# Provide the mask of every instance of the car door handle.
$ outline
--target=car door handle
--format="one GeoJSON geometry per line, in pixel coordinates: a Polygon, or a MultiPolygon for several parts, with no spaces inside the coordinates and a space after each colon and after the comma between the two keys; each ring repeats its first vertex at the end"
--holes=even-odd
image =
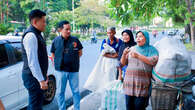
{"type": "Polygon", "coordinates": [[[11,73],[13,74],[8,75],[8,78],[12,78],[16,76],[16,73],[11,73]]]}

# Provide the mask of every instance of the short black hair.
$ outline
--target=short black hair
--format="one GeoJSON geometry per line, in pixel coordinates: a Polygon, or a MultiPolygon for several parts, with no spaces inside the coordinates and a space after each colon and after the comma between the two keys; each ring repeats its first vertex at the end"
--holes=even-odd
{"type": "Polygon", "coordinates": [[[34,9],[36,10],[32,10],[29,14],[29,20],[31,23],[32,19],[37,18],[43,18],[41,17],[46,16],[46,13],[42,11],[39,9],[34,9]]]}
{"type": "Polygon", "coordinates": [[[116,32],[116,28],[114,27],[110,27],[106,30],[109,31],[107,30],[112,31],[116,32]]]}
{"type": "Polygon", "coordinates": [[[69,24],[70,24],[69,21],[65,20],[59,22],[57,27],[61,29],[62,29],[64,25],[69,24]]]}

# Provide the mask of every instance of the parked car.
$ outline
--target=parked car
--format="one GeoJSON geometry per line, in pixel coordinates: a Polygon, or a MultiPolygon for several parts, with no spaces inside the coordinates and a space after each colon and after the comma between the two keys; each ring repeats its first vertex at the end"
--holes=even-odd
{"type": "Polygon", "coordinates": [[[6,36],[14,36],[14,33],[12,32],[8,32],[10,33],[6,34],[6,36]]]}
{"type": "Polygon", "coordinates": [[[177,33],[177,31],[175,30],[169,30],[168,33],[169,36],[175,36],[177,33]]]}
{"type": "MultiPolygon", "coordinates": [[[[21,37],[5,36],[1,36],[0,39],[0,89],[0,98],[2,101],[4,105],[6,110],[17,110],[26,107],[28,103],[28,93],[26,89],[23,84],[22,77],[22,67],[23,67],[21,43],[21,37]]],[[[44,94],[45,99],[44,100],[44,104],[47,104],[51,102],[54,98],[56,90],[56,79],[54,73],[54,68],[51,60],[49,60],[49,64],[48,75],[49,79],[48,84],[49,88],[44,94]]]]}

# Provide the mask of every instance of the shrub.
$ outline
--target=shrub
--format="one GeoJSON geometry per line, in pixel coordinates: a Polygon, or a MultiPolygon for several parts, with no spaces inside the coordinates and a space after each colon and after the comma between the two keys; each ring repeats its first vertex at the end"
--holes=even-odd
{"type": "Polygon", "coordinates": [[[14,27],[8,27],[7,30],[9,32],[14,32],[14,27]]]}
{"type": "Polygon", "coordinates": [[[78,33],[71,33],[71,35],[78,38],[79,39],[81,35],[78,33]]]}
{"type": "Polygon", "coordinates": [[[84,39],[86,39],[90,37],[89,35],[85,35],[81,37],[84,39]]]}
{"type": "Polygon", "coordinates": [[[4,35],[8,33],[9,31],[8,30],[8,26],[4,24],[0,24],[0,34],[4,35]]]}
{"type": "Polygon", "coordinates": [[[101,32],[97,33],[97,36],[106,36],[108,34],[105,32],[101,32]]]}
{"type": "Polygon", "coordinates": [[[50,40],[52,40],[58,35],[55,33],[50,33],[49,36],[50,40]]]}

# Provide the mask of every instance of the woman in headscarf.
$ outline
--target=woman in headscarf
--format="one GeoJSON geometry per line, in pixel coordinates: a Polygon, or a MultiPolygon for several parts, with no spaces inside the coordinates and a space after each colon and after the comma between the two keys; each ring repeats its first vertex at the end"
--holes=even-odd
{"type": "MultiPolygon", "coordinates": [[[[129,48],[137,44],[136,43],[134,40],[133,34],[132,31],[127,29],[128,30],[124,30],[122,33],[121,32],[123,41],[119,49],[118,58],[119,62],[121,58],[121,57],[123,53],[124,49],[128,47],[129,48]]],[[[125,71],[127,66],[124,66],[122,69],[121,64],[119,64],[119,66],[118,70],[119,76],[117,74],[117,79],[122,80],[122,72],[123,70],[123,74],[125,71]]],[[[124,74],[123,75],[124,78],[124,74]]]]}
{"type": "Polygon", "coordinates": [[[152,73],[152,69],[155,64],[157,63],[158,59],[158,52],[154,47],[149,44],[149,33],[145,31],[140,31],[136,33],[136,39],[137,45],[130,48],[127,48],[125,49],[121,58],[121,64],[124,65],[128,65],[126,71],[124,80],[123,85],[124,92],[126,96],[126,106],[127,110],[145,110],[146,106],[148,102],[149,91],[152,73]]]}

